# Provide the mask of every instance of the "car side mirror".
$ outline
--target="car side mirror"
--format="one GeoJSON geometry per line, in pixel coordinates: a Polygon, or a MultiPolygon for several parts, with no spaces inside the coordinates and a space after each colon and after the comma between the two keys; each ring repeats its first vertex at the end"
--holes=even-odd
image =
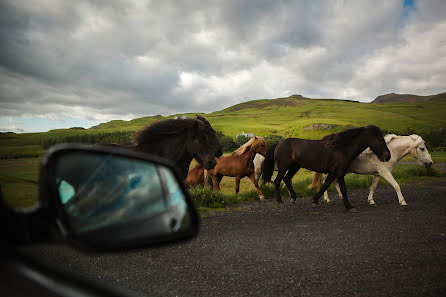
{"type": "Polygon", "coordinates": [[[54,147],[47,153],[42,162],[39,186],[39,199],[43,208],[50,209],[49,213],[55,213],[55,224],[62,235],[81,245],[95,250],[118,249],[145,246],[156,243],[168,242],[195,236],[198,232],[199,218],[192,200],[178,175],[174,166],[167,160],[151,155],[138,153],[114,147],[81,146],[65,144],[54,147]]]}

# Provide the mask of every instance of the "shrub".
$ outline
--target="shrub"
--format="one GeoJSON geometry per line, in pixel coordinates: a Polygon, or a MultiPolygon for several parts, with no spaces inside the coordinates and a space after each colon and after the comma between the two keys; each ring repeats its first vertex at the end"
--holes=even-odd
{"type": "Polygon", "coordinates": [[[241,146],[246,143],[246,142],[250,140],[250,137],[243,135],[238,135],[240,136],[236,137],[235,142],[237,148],[241,146]]]}
{"type": "Polygon", "coordinates": [[[231,152],[238,148],[237,147],[232,137],[225,135],[224,135],[220,137],[219,141],[222,146],[224,151],[227,152],[231,152]]]}
{"type": "Polygon", "coordinates": [[[284,140],[284,137],[280,136],[281,135],[277,135],[269,134],[271,135],[267,135],[264,137],[268,147],[276,143],[280,142],[284,140]]]}

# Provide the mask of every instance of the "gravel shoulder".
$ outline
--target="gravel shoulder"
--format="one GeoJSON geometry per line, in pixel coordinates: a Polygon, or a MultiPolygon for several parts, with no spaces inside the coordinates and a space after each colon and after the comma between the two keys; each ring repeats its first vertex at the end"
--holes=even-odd
{"type": "Polygon", "coordinates": [[[235,206],[227,211],[208,214],[203,218],[199,236],[185,243],[102,255],[84,253],[66,246],[44,245],[27,249],[34,256],[88,277],[130,289],[147,296],[421,296],[445,296],[446,289],[446,176],[432,180],[416,182],[401,187],[408,204],[406,208],[399,206],[396,194],[392,187],[380,185],[375,192],[376,209],[367,205],[368,190],[349,191],[349,199],[359,212],[354,214],[346,212],[341,201],[331,194],[334,202],[329,206],[321,200],[317,209],[311,208],[310,197],[301,198],[293,205],[280,206],[272,199],[262,202],[247,203],[235,206]]]}

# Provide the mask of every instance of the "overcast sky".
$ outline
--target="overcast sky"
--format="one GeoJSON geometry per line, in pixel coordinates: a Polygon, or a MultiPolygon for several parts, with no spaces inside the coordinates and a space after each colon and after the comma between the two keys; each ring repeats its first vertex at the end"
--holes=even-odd
{"type": "Polygon", "coordinates": [[[87,127],[114,119],[128,119],[157,114],[167,115],[186,112],[212,112],[247,100],[282,97],[297,94],[312,98],[343,98],[369,102],[379,95],[392,92],[428,95],[446,91],[446,0],[329,1],[268,1],[264,0],[186,1],[114,1],[1,0],[0,6],[0,131],[33,132],[76,126],[87,127]]]}

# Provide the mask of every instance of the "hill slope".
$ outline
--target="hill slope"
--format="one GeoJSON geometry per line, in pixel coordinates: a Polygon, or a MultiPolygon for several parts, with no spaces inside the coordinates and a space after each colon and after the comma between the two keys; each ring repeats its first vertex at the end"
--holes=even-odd
{"type": "MultiPolygon", "coordinates": [[[[258,135],[278,134],[287,137],[297,137],[318,138],[330,133],[340,131],[350,126],[361,126],[369,124],[374,124],[384,129],[405,133],[409,128],[418,132],[436,130],[445,125],[444,115],[446,111],[446,99],[430,100],[418,102],[374,104],[342,100],[322,99],[311,99],[296,95],[284,98],[255,100],[235,105],[223,110],[203,115],[208,119],[216,130],[220,130],[225,134],[233,137],[242,131],[254,133],[258,135]]],[[[167,117],[158,116],[141,118],[130,121],[113,121],[101,124],[88,130],[136,130],[155,121],[168,118],[172,118],[178,115],[174,115],[167,117]]],[[[187,114],[189,118],[195,114],[187,114]]]]}
{"type": "Polygon", "coordinates": [[[436,95],[423,96],[408,94],[398,94],[392,93],[384,95],[379,96],[372,101],[371,103],[389,103],[406,102],[404,103],[410,102],[414,102],[430,100],[446,99],[446,91],[445,93],[441,93],[436,95]]]}
{"type": "MultiPolygon", "coordinates": [[[[215,129],[220,131],[229,136],[234,137],[242,131],[261,136],[275,134],[285,137],[296,137],[314,139],[319,139],[325,135],[343,130],[348,127],[362,126],[370,124],[376,125],[385,130],[405,134],[415,132],[420,133],[437,132],[441,129],[446,129],[446,99],[428,100],[416,102],[372,104],[342,100],[322,99],[310,99],[296,95],[285,98],[254,100],[235,105],[220,111],[202,115],[206,117],[215,129]]],[[[173,118],[179,115],[172,115],[167,117],[155,116],[139,118],[129,121],[110,121],[85,130],[65,129],[54,130],[42,133],[9,134],[1,133],[0,138],[0,158],[4,156],[39,156],[43,151],[42,143],[47,139],[65,139],[69,137],[82,136],[87,137],[121,132],[128,135],[156,121],[169,118],[173,118]]],[[[193,118],[196,114],[180,114],[193,118]]]]}

